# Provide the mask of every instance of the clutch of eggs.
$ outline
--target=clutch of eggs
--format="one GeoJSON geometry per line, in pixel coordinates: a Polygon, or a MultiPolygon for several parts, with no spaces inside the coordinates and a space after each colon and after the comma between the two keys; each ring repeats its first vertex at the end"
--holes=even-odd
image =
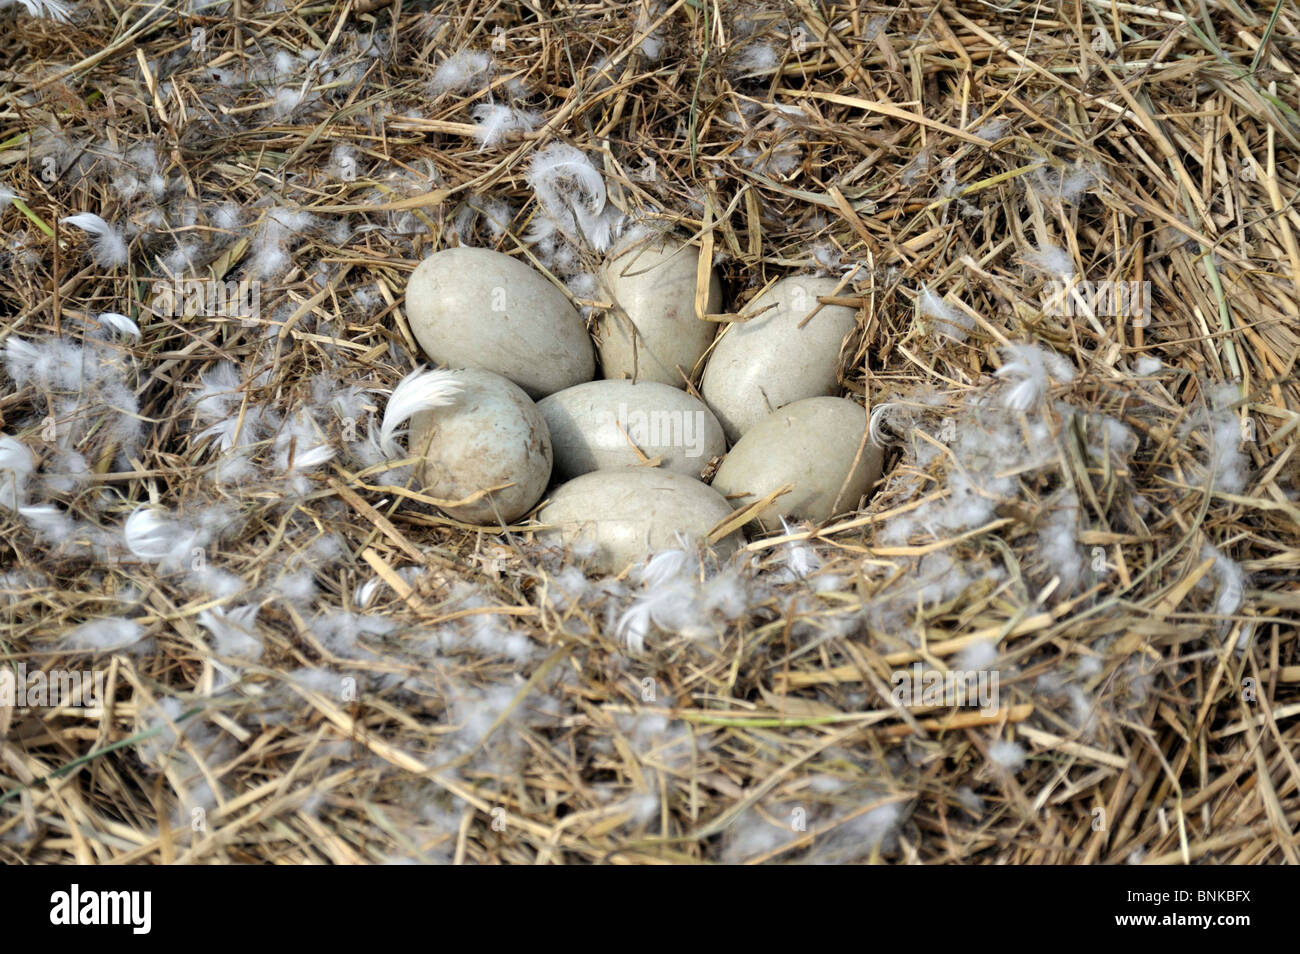
{"type": "MultiPolygon", "coordinates": [[[[601,294],[614,304],[595,321],[595,343],[565,294],[543,275],[514,258],[487,249],[459,248],[437,252],[419,264],[407,285],[406,313],[414,337],[430,360],[463,369],[463,390],[451,406],[419,413],[411,421],[410,449],[421,459],[417,481],[448,515],[463,523],[499,527],[516,522],[539,504],[537,539],[580,556],[594,570],[615,574],[653,550],[701,541],[738,509],[790,486],[750,521],[755,530],[779,530],[783,520],[821,521],[856,508],[880,476],[882,452],[867,439],[867,416],[861,405],[839,396],[838,363],[842,345],[856,327],[855,309],[818,302],[835,291],[835,280],[805,276],[783,278],[745,307],[751,318],[730,324],[715,341],[716,324],[696,316],[696,282],[707,281],[706,310],[715,314],[721,306],[721,287],[711,268],[701,277],[698,248],[661,238],[618,253],[600,270],[601,294]],[[689,387],[704,360],[699,393],[689,387]],[[717,466],[711,486],[699,479],[717,466]],[[604,379],[595,381],[597,351],[604,379]]],[[[740,530],[712,544],[723,558],[744,543],[740,530]]]]}

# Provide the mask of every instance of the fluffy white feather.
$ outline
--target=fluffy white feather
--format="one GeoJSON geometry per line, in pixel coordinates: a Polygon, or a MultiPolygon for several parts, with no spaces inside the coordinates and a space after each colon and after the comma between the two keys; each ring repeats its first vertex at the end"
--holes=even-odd
{"type": "Polygon", "coordinates": [[[59,447],[51,456],[43,474],[43,481],[45,486],[56,493],[74,493],[84,488],[92,476],[91,467],[84,455],[74,450],[59,447]]]}
{"type": "Polygon", "coordinates": [[[29,448],[25,444],[10,436],[4,434],[0,439],[0,506],[15,511],[25,504],[25,485],[35,466],[35,459],[29,448]]]}
{"type": "Polygon", "coordinates": [[[438,66],[430,83],[430,90],[435,96],[450,92],[466,92],[483,83],[491,73],[492,63],[491,58],[485,52],[472,50],[462,50],[449,57],[438,66]]]}
{"type": "Polygon", "coordinates": [[[332,459],[337,453],[336,449],[323,443],[310,448],[303,452],[295,455],[293,462],[293,470],[304,471],[312,469],[332,459]]]}
{"type": "Polygon", "coordinates": [[[950,304],[931,291],[927,285],[923,284],[920,292],[919,301],[922,314],[935,319],[940,323],[937,331],[957,341],[964,341],[969,331],[974,325],[974,321],[969,315],[950,304]]]}
{"type": "Polygon", "coordinates": [[[125,264],[128,258],[128,249],[127,244],[120,230],[111,225],[97,214],[84,212],[62,218],[59,223],[73,226],[94,236],[93,251],[96,262],[105,267],[113,267],[125,264]]]}
{"type": "Polygon", "coordinates": [[[536,154],[527,175],[527,181],[547,208],[558,215],[570,207],[577,207],[592,216],[598,215],[605,206],[607,195],[603,177],[584,153],[574,147],[561,143],[555,143],[536,154]]]}
{"type": "Polygon", "coordinates": [[[683,548],[665,550],[655,554],[648,559],[638,575],[642,583],[648,588],[653,589],[668,585],[685,577],[690,578],[693,554],[683,548]]]}
{"type": "Polygon", "coordinates": [[[442,370],[428,370],[419,367],[404,378],[394,389],[386,406],[381,426],[380,447],[390,460],[405,456],[395,437],[399,428],[417,413],[439,407],[450,406],[463,389],[454,372],[442,370]]]}
{"type": "Polygon", "coordinates": [[[734,70],[739,75],[748,76],[769,73],[776,69],[780,64],[781,58],[776,49],[765,43],[754,43],[745,47],[736,58],[734,70]]]}
{"type": "Polygon", "coordinates": [[[1019,743],[1009,740],[999,739],[990,744],[988,748],[988,754],[990,759],[998,768],[1011,773],[1018,771],[1023,765],[1027,757],[1025,750],[1019,743]]]}
{"type": "Polygon", "coordinates": [[[359,167],[355,149],[347,143],[337,143],[331,151],[330,159],[327,165],[327,171],[331,176],[346,181],[352,181],[358,177],[359,167]]]}
{"type": "Polygon", "coordinates": [[[474,107],[472,114],[476,124],[475,137],[480,143],[482,148],[486,148],[535,129],[540,122],[541,116],[534,111],[522,110],[504,104],[484,103],[474,107]]]}
{"type": "Polygon", "coordinates": [[[106,312],[98,315],[97,321],[107,329],[122,335],[139,339],[141,335],[140,329],[136,323],[124,315],[106,312]]]}
{"type": "Polygon", "coordinates": [[[47,505],[22,506],[18,511],[34,531],[46,541],[57,546],[67,542],[76,531],[76,522],[57,506],[47,505]]]}
{"type": "Polygon", "coordinates": [[[995,142],[1005,136],[1011,124],[1009,120],[1002,118],[989,118],[972,128],[971,133],[989,142],[995,142]]]}
{"type": "Polygon", "coordinates": [[[632,654],[644,653],[646,639],[655,627],[669,629],[677,612],[692,601],[688,578],[690,554],[682,548],[663,551],[651,557],[638,574],[644,589],[619,616],[615,628],[616,635],[632,654]]]}
{"type": "Polygon", "coordinates": [[[390,633],[397,624],[385,617],[331,610],[313,617],[310,622],[312,632],[327,649],[339,656],[357,659],[374,658],[374,654],[360,643],[361,636],[381,636],[390,633]]]}
{"type": "Polygon", "coordinates": [[[956,656],[953,666],[954,670],[967,671],[979,671],[988,669],[997,659],[999,655],[998,645],[994,640],[982,639],[971,643],[964,647],[956,656]]]}
{"type": "Polygon", "coordinates": [[[74,628],[63,636],[62,641],[65,647],[72,650],[105,652],[123,649],[138,643],[143,633],[143,627],[135,621],[119,618],[106,618],[87,622],[74,628]]]}
{"type": "Polygon", "coordinates": [[[231,361],[222,361],[201,375],[199,389],[192,398],[197,416],[205,422],[216,422],[227,418],[241,398],[241,384],[238,370],[231,361]]]}
{"type": "Polygon", "coordinates": [[[640,591],[619,615],[614,626],[615,635],[633,653],[643,653],[647,636],[655,629],[696,639],[714,635],[719,629],[718,616],[727,621],[736,618],[748,607],[746,591],[741,580],[728,570],[701,581],[699,554],[683,540],[680,546],[653,554],[634,575],[641,587],[640,591]]]}
{"type": "MultiPolygon", "coordinates": [[[[604,251],[610,246],[621,222],[621,214],[614,208],[607,209],[607,193],[603,177],[584,153],[571,146],[557,142],[538,152],[525,178],[534,191],[545,215],[559,232],[572,240],[584,242],[597,251],[604,251]]],[[[544,239],[545,235],[538,230],[537,239],[544,239]]]]}
{"type": "Polygon", "coordinates": [[[253,660],[261,657],[264,646],[256,636],[256,619],[259,609],[256,603],[228,610],[218,607],[200,612],[197,621],[212,634],[215,651],[220,655],[245,657],[253,660]]]}
{"type": "Polygon", "coordinates": [[[196,261],[203,247],[199,243],[191,241],[177,243],[173,250],[162,259],[162,269],[166,274],[174,276],[181,276],[194,271],[196,267],[196,261]]]}
{"type": "Polygon", "coordinates": [[[1046,197],[1058,199],[1067,204],[1075,203],[1098,183],[1099,177],[1095,170],[1086,166],[1077,166],[1069,168],[1041,168],[1032,173],[1028,180],[1035,191],[1046,197]]]}
{"type": "Polygon", "coordinates": [[[1057,574],[1060,578],[1064,593],[1073,593],[1082,575],[1085,563],[1084,555],[1078,544],[1077,528],[1080,502],[1072,491],[1052,513],[1038,532],[1039,552],[1048,572],[1057,574]]]}
{"type": "Polygon", "coordinates": [[[1241,448],[1242,436],[1242,426],[1233,405],[1239,402],[1241,397],[1239,388],[1235,383],[1228,382],[1210,389],[1209,463],[1214,476],[1215,488],[1232,493],[1240,493],[1248,482],[1248,458],[1241,448]]]}
{"type": "Polygon", "coordinates": [[[140,506],[130,514],[124,524],[123,535],[127,548],[140,559],[169,566],[173,566],[192,555],[193,548],[200,547],[211,534],[195,528],[155,508],[140,506]]]}
{"type": "Polygon", "coordinates": [[[647,36],[640,45],[640,53],[649,60],[653,61],[658,59],[662,53],[664,44],[663,39],[657,31],[647,36]]]}
{"type": "Polygon", "coordinates": [[[228,201],[218,207],[213,214],[213,224],[219,229],[230,231],[237,229],[242,225],[244,216],[242,210],[236,202],[228,201]]]}
{"type": "Polygon", "coordinates": [[[306,472],[332,459],[336,453],[336,449],[328,444],[318,425],[310,413],[302,409],[286,419],[274,445],[276,465],[282,472],[306,472]]]}
{"type": "Polygon", "coordinates": [[[931,161],[929,150],[923,149],[916,154],[907,164],[902,171],[900,177],[903,184],[909,186],[913,185],[930,171],[931,161]]]}
{"type": "Polygon", "coordinates": [[[297,605],[310,605],[316,596],[317,588],[314,571],[310,567],[292,572],[287,572],[278,577],[270,587],[270,591],[277,597],[297,605]]]}
{"type": "Polygon", "coordinates": [[[31,17],[49,19],[57,22],[68,23],[72,22],[72,7],[61,0],[0,0],[0,8],[18,5],[22,6],[31,17]]]}
{"type": "Polygon", "coordinates": [[[1073,380],[1074,370],[1058,356],[1036,345],[1012,343],[1007,349],[1008,360],[996,373],[998,377],[1011,381],[1011,386],[1002,394],[1002,402],[1006,407],[1019,411],[1026,411],[1035,406],[1045,397],[1051,378],[1067,383],[1073,380]]]}
{"type": "Polygon", "coordinates": [[[1201,551],[1201,559],[1214,559],[1213,574],[1218,583],[1218,589],[1214,609],[1215,615],[1230,616],[1236,613],[1243,604],[1247,575],[1239,564],[1211,545],[1206,544],[1201,551]]]}
{"type": "Polygon", "coordinates": [[[289,251],[299,234],[312,225],[314,221],[313,216],[303,210],[281,206],[276,206],[267,210],[254,233],[251,243],[252,256],[249,269],[259,278],[266,279],[280,276],[288,269],[291,262],[289,251]]]}
{"type": "Polygon", "coordinates": [[[244,581],[234,574],[213,566],[206,566],[193,570],[187,575],[186,583],[197,591],[219,599],[226,599],[234,596],[246,589],[244,581]]]}
{"type": "Polygon", "coordinates": [[[33,370],[39,359],[39,353],[35,344],[26,340],[12,335],[6,340],[4,361],[8,372],[19,386],[25,385],[31,378],[33,374],[33,370]]]}
{"type": "Polygon", "coordinates": [[[176,523],[155,510],[147,507],[139,507],[130,514],[124,523],[124,534],[126,545],[131,552],[142,559],[157,561],[165,559],[173,552],[176,523]]]}
{"type": "Polygon", "coordinates": [[[1043,243],[1041,247],[1024,253],[1023,258],[1028,264],[1054,278],[1069,278],[1075,274],[1074,266],[1068,254],[1063,250],[1049,243],[1043,243]]]}
{"type": "MultiPolygon", "coordinates": [[[[818,571],[822,565],[822,560],[813,547],[804,541],[792,541],[782,547],[779,554],[779,567],[775,578],[783,582],[805,579],[818,571]]],[[[783,529],[786,534],[791,533],[791,529],[783,517],[782,522],[783,529]]]]}
{"type": "Polygon", "coordinates": [[[381,580],[376,577],[370,579],[364,583],[357,586],[354,591],[353,598],[354,605],[360,609],[364,609],[368,607],[378,589],[383,584],[381,580]]]}

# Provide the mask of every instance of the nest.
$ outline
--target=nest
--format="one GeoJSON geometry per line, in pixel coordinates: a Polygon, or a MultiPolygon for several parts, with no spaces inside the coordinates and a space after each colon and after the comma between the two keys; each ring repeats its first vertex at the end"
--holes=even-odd
{"type": "Polygon", "coordinates": [[[1299,283],[1295,12],[1207,2],[1196,12],[1088,0],[1070,14],[983,4],[650,3],[408,4],[186,2],[106,8],[9,7],[1,152],[5,389],[0,402],[0,655],[30,697],[0,711],[0,855],[6,862],[638,862],[1253,863],[1298,861],[1300,660],[1297,644],[1297,306],[1299,283]],[[732,564],[681,550],[607,580],[530,541],[526,527],[473,528],[445,518],[374,441],[386,394],[420,359],[402,311],[406,275],[429,252],[460,243],[495,248],[543,269],[593,318],[610,305],[593,282],[608,219],[547,223],[528,176],[534,156],[559,143],[590,159],[621,219],[697,242],[719,270],[733,314],[775,278],[804,271],[835,275],[860,327],[842,353],[842,387],[872,410],[873,434],[890,448],[879,491],[828,523],[755,538],[732,564]]]}

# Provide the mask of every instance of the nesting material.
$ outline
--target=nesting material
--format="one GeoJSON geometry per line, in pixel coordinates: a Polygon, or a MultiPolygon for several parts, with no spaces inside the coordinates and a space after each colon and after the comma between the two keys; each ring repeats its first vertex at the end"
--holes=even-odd
{"type": "Polygon", "coordinates": [[[540,498],[549,481],[552,467],[552,447],[546,422],[537,407],[522,389],[501,375],[477,369],[465,369],[454,374],[460,390],[449,405],[416,413],[411,421],[409,444],[412,453],[422,460],[417,470],[422,492],[441,501],[440,510],[465,523],[495,525],[510,524],[527,512],[540,498]]]}
{"type": "Polygon", "coordinates": [[[665,383],[604,380],[585,383],[551,395],[537,404],[550,429],[555,458],[555,475],[564,480],[590,471],[655,462],[662,468],[698,478],[713,459],[727,453],[722,428],[709,408],[699,399],[665,383]]]}
{"type": "MultiPolygon", "coordinates": [[[[1300,194],[1300,29],[1290,4],[1141,4],[886,4],[609,2],[503,3],[266,3],[68,4],[71,26],[36,1],[4,7],[6,132],[0,139],[0,677],[102,676],[111,705],[0,705],[0,864],[780,864],[1201,865],[1298,863],[1296,751],[1300,751],[1300,456],[1295,195],[1300,194]],[[551,548],[521,528],[448,518],[417,473],[404,412],[447,394],[435,376],[396,389],[419,363],[402,289],[422,258],[466,245],[509,255],[592,316],[610,302],[601,269],[634,229],[697,245],[722,279],[724,313],[752,314],[773,281],[816,273],[856,312],[833,392],[867,407],[886,454],[884,478],[858,510],[752,537],[730,558],[675,544],[610,576],[586,567],[591,547],[551,548]],[[962,673],[1000,682],[990,708],[949,698],[962,673]],[[1116,307],[1130,281],[1150,295],[1149,315],[1116,307]]],[[[451,326],[472,336],[486,325],[463,308],[451,326]]]]}
{"type": "MultiPolygon", "coordinates": [[[[604,378],[627,378],[684,387],[713,338],[715,325],[696,316],[696,301],[699,249],[668,240],[636,245],[607,264],[603,271],[605,285],[616,306],[605,313],[597,326],[596,339],[604,378]]],[[[721,285],[712,267],[708,271],[706,313],[718,312],[721,302],[721,285]]]]}
{"type": "MultiPolygon", "coordinates": [[[[716,490],[688,476],[658,468],[633,467],[591,472],[560,485],[536,516],[546,528],[537,535],[543,546],[566,549],[595,572],[617,573],[650,552],[700,544],[713,528],[731,515],[731,508],[716,490]]],[[[733,553],[743,540],[735,531],[714,544],[719,561],[733,553]]]]}
{"type": "Polygon", "coordinates": [[[796,276],[783,279],[745,306],[749,319],[731,324],[712,350],[701,384],[701,394],[718,417],[729,440],[734,441],[776,409],[799,399],[838,393],[837,363],[842,344],[856,327],[856,312],[852,307],[819,304],[818,297],[833,295],[837,284],[833,279],[796,276]]]}
{"type": "Polygon", "coordinates": [[[406,289],[407,316],[413,335],[430,360],[456,368],[482,368],[508,377],[535,399],[592,379],[595,369],[592,345],[581,318],[562,292],[531,267],[500,253],[478,248],[453,248],[435,253],[422,261],[412,274],[406,289]]]}
{"type": "Polygon", "coordinates": [[[779,530],[783,520],[824,521],[837,512],[856,510],[860,500],[880,477],[883,451],[867,438],[867,415],[863,408],[851,400],[834,397],[817,397],[794,402],[774,412],[743,435],[719,467],[711,485],[739,507],[747,506],[789,485],[793,488],[754,516],[765,530],[779,530]]]}

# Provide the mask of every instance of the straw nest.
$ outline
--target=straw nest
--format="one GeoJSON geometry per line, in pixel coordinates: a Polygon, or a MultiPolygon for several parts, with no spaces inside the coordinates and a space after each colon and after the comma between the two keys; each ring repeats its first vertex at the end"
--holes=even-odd
{"type": "Polygon", "coordinates": [[[0,856],[7,862],[792,862],[1097,863],[1296,862],[1300,812],[1296,384],[1300,279],[1296,16],[1286,5],[1081,3],[1076,5],[728,3],[192,3],[8,5],[3,70],[3,307],[5,464],[0,655],[11,670],[100,671],[106,682],[99,704],[0,709],[0,856]],[[861,326],[843,353],[843,389],[866,403],[888,455],[880,491],[831,523],[756,540],[728,567],[681,552],[612,580],[586,577],[573,556],[543,552],[521,527],[498,533],[449,522],[366,442],[388,392],[419,361],[401,307],[406,275],[428,252],[459,243],[498,248],[546,271],[593,315],[600,248],[547,236],[527,175],[533,155],[556,142],[581,150],[599,170],[619,215],[697,241],[720,269],[732,313],[773,279],[806,270],[837,276],[861,326]],[[998,674],[995,706],[901,705],[893,689],[912,667],[998,674]],[[159,307],[172,278],[260,281],[256,315],[159,307]],[[1054,302],[1055,281],[1150,283],[1151,320],[1099,311],[1091,285],[1054,302]],[[85,212],[105,219],[100,236],[63,219],[85,212]]]}

